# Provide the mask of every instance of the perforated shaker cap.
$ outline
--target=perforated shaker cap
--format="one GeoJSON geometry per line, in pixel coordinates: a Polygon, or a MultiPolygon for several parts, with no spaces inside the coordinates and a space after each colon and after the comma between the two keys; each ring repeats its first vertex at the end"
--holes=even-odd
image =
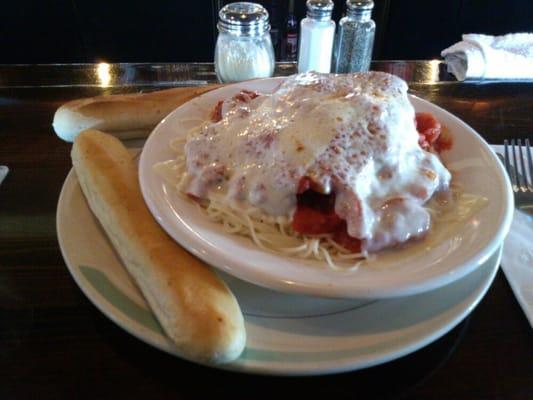
{"type": "Polygon", "coordinates": [[[219,30],[227,32],[253,36],[262,34],[270,29],[269,20],[269,15],[266,9],[262,6],[260,4],[248,2],[235,2],[227,5],[220,9],[219,14],[219,21],[217,26],[219,30]]]}
{"type": "Polygon", "coordinates": [[[334,4],[332,0],[307,0],[306,4],[307,8],[307,16],[313,19],[320,20],[326,20],[331,18],[331,16],[334,4]]]}
{"type": "Polygon", "coordinates": [[[374,7],[374,2],[371,0],[347,0],[346,3],[347,10],[347,14],[352,15],[363,14],[370,13],[374,7]]]}

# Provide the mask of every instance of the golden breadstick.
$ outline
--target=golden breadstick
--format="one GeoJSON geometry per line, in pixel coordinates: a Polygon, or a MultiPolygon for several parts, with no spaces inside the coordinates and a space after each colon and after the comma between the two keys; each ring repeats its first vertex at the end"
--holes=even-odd
{"type": "Polygon", "coordinates": [[[59,108],[54,115],[53,126],[57,135],[64,140],[72,142],[81,131],[88,129],[100,129],[121,139],[145,138],[158,123],[174,109],[197,96],[222,86],[217,84],[212,84],[207,86],[191,87],[183,87],[139,94],[106,95],[70,101],[59,108]]]}
{"type": "Polygon", "coordinates": [[[137,169],[128,151],[116,137],[94,130],[88,130],[77,136],[72,149],[72,159],[79,182],[91,209],[100,222],[129,272],[134,279],[168,336],[174,341],[179,351],[185,358],[205,362],[228,362],[238,357],[244,348],[246,339],[243,317],[238,304],[230,289],[209,267],[183,249],[166,234],[154,219],[146,206],[139,187],[137,169]]]}

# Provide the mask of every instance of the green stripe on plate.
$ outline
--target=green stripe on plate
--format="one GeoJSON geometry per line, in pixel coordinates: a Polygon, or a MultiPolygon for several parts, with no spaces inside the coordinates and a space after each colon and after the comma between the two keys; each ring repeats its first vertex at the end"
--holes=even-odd
{"type": "Polygon", "coordinates": [[[131,319],[143,326],[158,334],[165,335],[159,323],[151,311],[141,307],[116,287],[114,283],[110,281],[104,273],[94,268],[86,266],[80,266],[79,268],[83,275],[96,291],[112,305],[131,319]]]}
{"type": "MultiPolygon", "coordinates": [[[[165,335],[159,323],[151,311],[138,305],[119,289],[115,285],[104,273],[97,269],[87,266],[80,266],[79,268],[83,275],[96,291],[112,305],[132,320],[158,334],[165,335]]],[[[246,347],[238,361],[253,361],[265,363],[274,362],[315,362],[337,360],[349,357],[355,355],[371,354],[376,349],[348,349],[336,351],[275,351],[246,347]]]]}

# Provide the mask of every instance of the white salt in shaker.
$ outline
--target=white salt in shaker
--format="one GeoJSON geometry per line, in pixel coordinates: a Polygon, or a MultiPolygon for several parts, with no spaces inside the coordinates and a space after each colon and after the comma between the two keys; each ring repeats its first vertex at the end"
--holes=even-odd
{"type": "Polygon", "coordinates": [[[233,82],[257,78],[269,77],[273,75],[275,60],[270,34],[269,15],[265,8],[258,4],[247,2],[236,2],[224,6],[219,13],[219,22],[217,26],[219,31],[215,51],[215,69],[218,79],[222,82],[233,82]]]}
{"type": "Polygon", "coordinates": [[[328,73],[330,72],[333,45],[335,30],[335,23],[331,18],[333,7],[333,0],[309,0],[306,2],[307,8],[307,16],[301,21],[300,32],[300,42],[298,60],[298,72],[314,71],[328,73]]]}

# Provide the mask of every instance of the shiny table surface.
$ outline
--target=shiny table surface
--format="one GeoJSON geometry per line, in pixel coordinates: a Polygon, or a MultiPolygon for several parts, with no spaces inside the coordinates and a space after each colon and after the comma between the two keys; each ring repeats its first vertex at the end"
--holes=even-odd
{"type": "MultiPolygon", "coordinates": [[[[67,270],[58,245],[55,225],[56,205],[62,184],[71,166],[69,154],[71,145],[56,138],[51,126],[54,110],[67,100],[106,93],[137,92],[182,85],[198,85],[216,81],[212,64],[82,64],[70,65],[0,66],[0,165],[8,165],[10,172],[0,187],[0,399],[111,398],[202,398],[210,396],[241,398],[271,398],[294,390],[302,397],[338,398],[533,399],[533,333],[501,270],[484,299],[462,323],[436,342],[412,354],[380,366],[340,375],[300,378],[281,378],[238,374],[202,367],[165,354],[135,339],[101,314],[80,291],[67,270]]],[[[447,109],[467,122],[490,143],[501,143],[506,138],[533,138],[533,82],[455,82],[438,61],[428,61],[385,61],[373,63],[372,68],[397,74],[409,81],[411,92],[447,109]]],[[[286,75],[294,72],[294,64],[278,64],[275,74],[286,75]]]]}

